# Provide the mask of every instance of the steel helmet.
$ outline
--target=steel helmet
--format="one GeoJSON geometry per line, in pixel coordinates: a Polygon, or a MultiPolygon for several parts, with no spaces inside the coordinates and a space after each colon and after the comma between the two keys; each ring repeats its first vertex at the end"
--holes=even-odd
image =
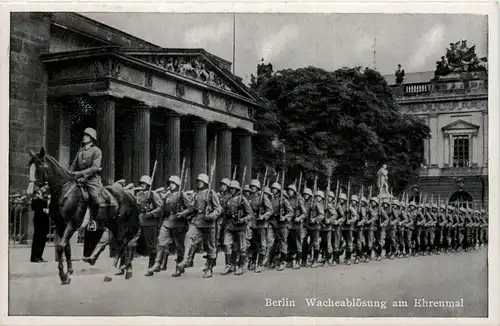
{"type": "Polygon", "coordinates": [[[305,188],[303,191],[303,195],[307,194],[308,195],[313,196],[312,190],[309,188],[305,188]]]}
{"type": "Polygon", "coordinates": [[[370,200],[370,202],[374,202],[374,203],[378,204],[379,202],[377,197],[372,197],[370,200]]]}
{"type": "Polygon", "coordinates": [[[278,183],[276,182],[271,185],[271,189],[274,189],[272,188],[279,190],[281,190],[281,185],[278,183]]]}
{"type": "Polygon", "coordinates": [[[459,211],[465,213],[468,211],[463,207],[460,207],[459,211]]]}
{"type": "Polygon", "coordinates": [[[399,205],[399,203],[398,199],[394,198],[393,200],[392,198],[391,204],[394,205],[399,205]]]}
{"type": "Polygon", "coordinates": [[[319,191],[319,190],[315,192],[315,196],[320,197],[323,199],[325,199],[325,195],[323,191],[319,191]]]}
{"type": "Polygon", "coordinates": [[[250,186],[254,186],[258,188],[259,189],[261,189],[261,185],[259,180],[257,179],[253,179],[252,181],[251,179],[250,186]]]}
{"type": "Polygon", "coordinates": [[[446,205],[442,204],[440,205],[440,209],[446,209],[446,205]]]}
{"type": "Polygon", "coordinates": [[[333,198],[334,200],[335,196],[334,192],[330,191],[328,195],[329,198],[333,198]]]}
{"type": "Polygon", "coordinates": [[[342,193],[339,195],[339,201],[341,199],[347,201],[347,197],[346,194],[342,193]]]}
{"type": "Polygon", "coordinates": [[[172,176],[168,179],[168,181],[173,183],[177,185],[178,186],[180,186],[180,178],[178,176],[174,175],[172,176]]]}
{"type": "Polygon", "coordinates": [[[229,188],[234,188],[240,190],[241,190],[241,188],[239,182],[236,180],[232,180],[229,185],[229,188]]]}
{"type": "Polygon", "coordinates": [[[368,203],[367,197],[366,199],[363,195],[361,198],[361,202],[368,203]]]}
{"type": "Polygon", "coordinates": [[[231,181],[227,178],[223,178],[220,183],[223,184],[224,184],[229,187],[231,181]]]}
{"type": "Polygon", "coordinates": [[[292,185],[289,185],[287,189],[289,190],[293,190],[296,194],[297,192],[297,190],[295,185],[294,184],[290,184],[292,185]]]}
{"type": "Polygon", "coordinates": [[[356,195],[352,195],[351,198],[351,202],[355,201],[353,202],[359,202],[359,197],[356,195]]]}
{"type": "Polygon", "coordinates": [[[89,136],[95,140],[96,142],[97,140],[97,134],[96,130],[95,130],[92,128],[87,128],[84,130],[84,134],[88,135],[89,136]]]}
{"type": "Polygon", "coordinates": [[[437,204],[432,204],[431,207],[433,209],[438,209],[438,208],[437,204]]]}
{"type": "Polygon", "coordinates": [[[199,174],[197,178],[198,181],[201,181],[208,185],[209,183],[209,179],[208,175],[201,173],[203,174],[199,174]]]}
{"type": "Polygon", "coordinates": [[[250,186],[249,185],[245,185],[243,188],[243,192],[251,192],[250,186]]]}
{"type": "Polygon", "coordinates": [[[264,193],[269,195],[272,196],[272,194],[269,187],[265,187],[264,189],[264,193]]]}
{"type": "Polygon", "coordinates": [[[151,178],[149,176],[145,175],[140,178],[140,183],[144,183],[148,185],[149,186],[151,186],[151,178]]]}

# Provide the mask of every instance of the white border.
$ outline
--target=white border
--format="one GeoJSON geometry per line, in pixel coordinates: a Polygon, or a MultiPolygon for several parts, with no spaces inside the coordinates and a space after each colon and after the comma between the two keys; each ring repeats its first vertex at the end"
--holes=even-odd
{"type": "Polygon", "coordinates": [[[403,2],[395,0],[359,2],[272,2],[268,1],[238,2],[217,2],[205,0],[194,2],[172,1],[168,3],[119,0],[101,1],[49,1],[7,2],[0,0],[0,20],[3,24],[0,33],[0,123],[5,124],[0,139],[0,161],[2,181],[0,185],[0,207],[4,213],[0,223],[0,274],[1,314],[0,325],[158,325],[170,324],[181,325],[326,325],[340,324],[347,325],[500,325],[498,308],[500,304],[499,295],[499,219],[498,187],[500,183],[498,167],[499,159],[499,102],[498,37],[499,33],[498,16],[498,3],[481,1],[454,2],[450,1],[433,2],[429,1],[413,2],[403,2]],[[488,47],[489,69],[489,110],[488,114],[489,126],[489,197],[490,219],[488,264],[489,268],[488,282],[489,286],[489,318],[323,318],[301,317],[271,318],[226,318],[115,317],[7,317],[8,301],[8,238],[7,206],[8,190],[8,148],[9,66],[8,49],[10,41],[10,11],[132,12],[211,12],[312,13],[334,12],[342,13],[460,13],[488,15],[489,35],[488,47]]]}

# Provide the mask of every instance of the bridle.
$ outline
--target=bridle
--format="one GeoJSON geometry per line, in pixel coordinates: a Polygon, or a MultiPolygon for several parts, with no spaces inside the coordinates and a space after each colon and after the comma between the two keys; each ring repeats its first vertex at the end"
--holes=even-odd
{"type": "Polygon", "coordinates": [[[48,178],[48,167],[45,161],[38,158],[33,158],[30,162],[29,167],[30,169],[29,184],[27,192],[29,194],[35,193],[35,185],[39,189],[44,186],[48,178]]]}

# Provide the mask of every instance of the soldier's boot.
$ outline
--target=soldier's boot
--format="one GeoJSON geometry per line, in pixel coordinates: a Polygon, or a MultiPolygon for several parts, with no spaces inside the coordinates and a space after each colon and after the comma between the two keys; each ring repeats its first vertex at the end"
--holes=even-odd
{"type": "Polygon", "coordinates": [[[148,269],[144,276],[153,276],[154,274],[152,268],[155,262],[156,254],[150,254],[149,256],[148,269]]]}
{"type": "Polygon", "coordinates": [[[157,246],[156,250],[157,250],[155,259],[153,267],[151,268],[152,272],[158,273],[159,271],[160,273],[161,265],[165,248],[162,246],[157,246]]]}
{"type": "MultiPolygon", "coordinates": [[[[172,274],[172,277],[178,277],[182,275],[185,271],[185,267],[189,264],[189,260],[191,256],[191,251],[192,253],[193,249],[192,247],[187,250],[189,250],[187,255],[188,259],[188,260],[185,264],[181,261],[177,263],[176,267],[176,271],[172,274]]],[[[179,256],[179,260],[181,259],[179,256]]]]}
{"type": "Polygon", "coordinates": [[[292,269],[300,269],[301,266],[300,265],[299,261],[296,259],[295,258],[292,262],[292,269]]]}
{"type": "Polygon", "coordinates": [[[370,262],[372,254],[372,250],[373,249],[369,248],[366,253],[364,262],[366,263],[370,262]]]}
{"type": "Polygon", "coordinates": [[[203,278],[211,278],[213,275],[213,268],[215,265],[215,259],[211,258],[207,258],[207,263],[206,261],[207,268],[204,273],[203,278]]]}
{"type": "Polygon", "coordinates": [[[246,258],[245,255],[240,255],[240,258],[236,269],[234,273],[236,275],[242,275],[244,272],[243,267],[245,263],[246,258]]]}
{"type": "Polygon", "coordinates": [[[318,263],[317,263],[319,255],[320,252],[315,250],[313,255],[312,262],[310,267],[312,268],[316,268],[318,267],[318,263]]]}
{"type": "Polygon", "coordinates": [[[270,263],[270,257],[271,259],[270,255],[271,256],[269,248],[268,250],[267,248],[266,252],[263,262],[262,266],[264,267],[268,267],[270,263]]]}
{"type": "Polygon", "coordinates": [[[164,250],[163,258],[162,256],[162,261],[160,269],[161,271],[165,271],[167,270],[168,260],[169,255],[164,250]]]}
{"type": "Polygon", "coordinates": [[[362,256],[361,250],[357,250],[356,255],[354,260],[354,264],[359,264],[359,259],[363,257],[362,256]]]}
{"type": "Polygon", "coordinates": [[[256,267],[254,271],[256,273],[260,273],[262,272],[262,268],[264,260],[264,256],[263,255],[259,255],[258,258],[256,267]]]}
{"type": "Polygon", "coordinates": [[[289,255],[288,256],[286,260],[286,268],[292,268],[293,266],[293,258],[291,254],[289,255]]]}
{"type": "Polygon", "coordinates": [[[283,271],[285,269],[286,255],[287,254],[281,253],[281,255],[279,255],[278,264],[279,264],[277,270],[279,271],[283,271]]]}
{"type": "Polygon", "coordinates": [[[352,253],[350,251],[346,251],[345,262],[346,265],[351,265],[351,261],[352,253]]]}
{"type": "Polygon", "coordinates": [[[381,261],[382,259],[381,254],[382,256],[382,251],[381,249],[377,249],[376,252],[376,261],[381,261]]]}
{"type": "Polygon", "coordinates": [[[231,254],[225,254],[225,262],[226,266],[224,272],[223,271],[222,275],[227,275],[233,272],[233,267],[231,263],[232,263],[232,258],[231,254]]]}

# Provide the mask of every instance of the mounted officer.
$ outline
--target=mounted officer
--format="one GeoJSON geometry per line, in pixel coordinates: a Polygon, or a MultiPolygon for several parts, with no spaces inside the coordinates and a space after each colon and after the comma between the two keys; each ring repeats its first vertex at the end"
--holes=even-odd
{"type": "MultiPolygon", "coordinates": [[[[97,138],[97,132],[92,128],[86,128],[84,131],[84,135],[82,141],[83,145],[78,152],[69,170],[70,174],[75,177],[88,193],[89,197],[89,206],[92,214],[88,215],[90,219],[88,227],[89,230],[95,230],[96,226],[95,221],[103,220],[107,213],[108,204],[104,200],[100,200],[99,196],[103,190],[103,186],[100,174],[102,158],[102,151],[96,146],[97,138]]],[[[110,206],[118,206],[113,198],[110,198],[110,206]]],[[[84,226],[88,223],[84,222],[81,226],[84,226]]]]}

